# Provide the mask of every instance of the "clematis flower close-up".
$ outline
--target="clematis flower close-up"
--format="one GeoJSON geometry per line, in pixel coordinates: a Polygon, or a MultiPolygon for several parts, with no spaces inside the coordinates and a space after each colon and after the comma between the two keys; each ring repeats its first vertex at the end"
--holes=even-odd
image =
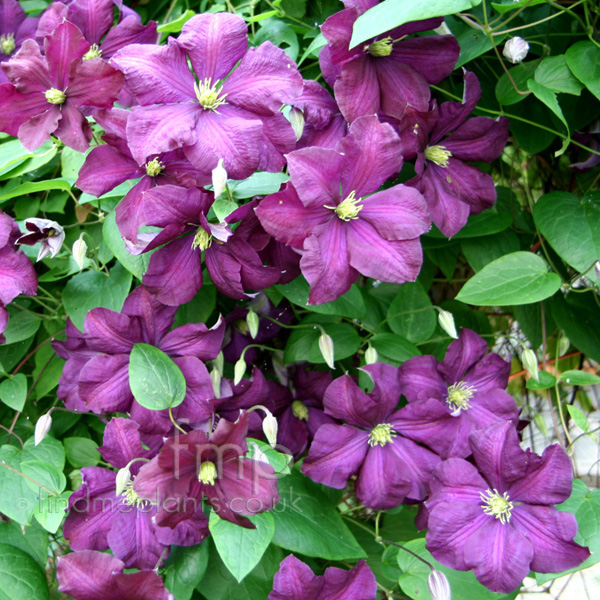
{"type": "MultiPolygon", "coordinates": [[[[28,17],[22,7],[18,0],[0,0],[0,64],[9,60],[20,48],[23,42],[27,39],[34,38],[39,19],[35,17],[28,17]]],[[[9,81],[4,71],[0,69],[0,83],[4,83],[9,81]]]]}

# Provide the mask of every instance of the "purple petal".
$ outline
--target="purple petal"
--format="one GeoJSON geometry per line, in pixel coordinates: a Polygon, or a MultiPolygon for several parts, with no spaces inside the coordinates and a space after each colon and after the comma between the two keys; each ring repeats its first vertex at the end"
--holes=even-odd
{"type": "MultiPolygon", "coordinates": [[[[50,134],[54,133],[57,129],[62,116],[61,110],[57,106],[53,106],[41,114],[38,113],[20,126],[18,130],[18,136],[24,147],[30,151],[34,151],[46,141],[50,139],[50,134]]],[[[74,138],[76,134],[74,133],[69,137],[74,138]]],[[[69,136],[69,132],[65,133],[69,136]]]]}
{"type": "Polygon", "coordinates": [[[70,85],[69,76],[71,69],[71,64],[75,61],[79,61],[90,48],[90,44],[86,41],[81,32],[77,27],[68,21],[63,21],[45,40],[44,47],[51,78],[53,82],[53,87],[64,90],[70,85]]]}
{"type": "Polygon", "coordinates": [[[361,56],[342,67],[341,73],[335,82],[334,91],[336,100],[345,119],[351,123],[358,118],[365,115],[374,115],[381,111],[380,90],[380,85],[376,68],[369,56],[361,56]]]}
{"type": "Polygon", "coordinates": [[[84,322],[84,328],[87,338],[87,343],[90,350],[112,354],[129,353],[135,343],[141,341],[141,330],[138,322],[127,315],[100,307],[90,311],[86,316],[84,322]]]}
{"type": "Polygon", "coordinates": [[[137,16],[131,15],[125,18],[108,32],[102,43],[102,57],[107,60],[111,58],[116,52],[122,48],[135,44],[155,44],[157,39],[157,23],[151,22],[146,25],[142,25],[137,16]]]}
{"type": "MultiPolygon", "coordinates": [[[[154,453],[152,450],[145,450],[142,445],[138,424],[128,419],[122,418],[113,418],[108,424],[105,429],[103,441],[103,445],[98,449],[103,458],[113,466],[120,469],[125,467],[133,459],[142,457],[147,458],[151,458],[154,453]]],[[[140,467],[140,462],[132,464],[132,471],[135,475],[140,467]]]]}
{"type": "Polygon", "coordinates": [[[133,291],[127,298],[123,306],[122,313],[131,317],[135,317],[141,328],[142,337],[142,341],[156,346],[162,338],[169,330],[172,327],[176,311],[173,307],[166,306],[157,301],[142,285],[133,291]]]}
{"type": "Polygon", "coordinates": [[[79,106],[91,106],[110,109],[118,98],[125,79],[122,73],[101,59],[91,59],[77,64],[71,69],[69,85],[67,91],[69,101],[79,106]]]}
{"type": "Polygon", "coordinates": [[[448,347],[445,358],[440,364],[438,368],[440,373],[448,383],[453,383],[462,380],[467,370],[480,361],[489,350],[488,343],[475,332],[466,328],[461,328],[458,339],[453,341],[448,347]]]}
{"type": "Polygon", "coordinates": [[[191,518],[181,522],[172,529],[169,527],[156,527],[155,532],[157,540],[162,544],[168,546],[172,545],[183,546],[193,546],[201,543],[209,534],[208,523],[208,519],[200,506],[191,518]]]}
{"type": "Polygon", "coordinates": [[[465,161],[480,161],[491,162],[500,156],[506,144],[509,124],[508,119],[503,117],[496,121],[490,118],[474,117],[465,122],[453,133],[443,141],[443,145],[457,159],[465,161]]]}
{"type": "Polygon", "coordinates": [[[80,373],[79,393],[81,398],[92,411],[99,414],[103,412],[127,412],[133,399],[129,384],[129,375],[128,371],[129,361],[129,355],[97,355],[88,361],[80,373]]]}
{"type": "Polygon", "coordinates": [[[40,48],[34,40],[25,40],[20,50],[7,62],[3,64],[3,70],[19,92],[25,93],[42,92],[54,87],[51,80],[46,61],[42,55],[40,48]]]}
{"type": "Polygon", "coordinates": [[[480,494],[488,488],[488,484],[481,476],[475,467],[470,463],[462,459],[451,458],[440,463],[434,470],[430,481],[431,495],[425,504],[430,511],[437,505],[443,502],[457,502],[473,504],[480,507],[482,502],[480,494]]]}
{"type": "Polygon", "coordinates": [[[113,0],[78,0],[69,6],[68,19],[78,27],[84,34],[87,40],[92,44],[99,44],[103,36],[114,25],[113,16],[113,0]]]}
{"type": "Polygon", "coordinates": [[[377,591],[377,583],[374,575],[371,569],[365,561],[359,561],[356,566],[348,571],[332,567],[327,568],[324,574],[323,600],[340,600],[344,598],[355,600],[371,600],[376,597],[377,591]]]}
{"type": "Polygon", "coordinates": [[[167,334],[163,339],[159,345],[160,349],[172,356],[194,356],[204,361],[215,359],[220,351],[225,331],[225,323],[223,319],[218,319],[220,320],[209,329],[204,323],[191,323],[178,327],[167,334]]]}
{"type": "Polygon", "coordinates": [[[308,598],[317,598],[324,583],[321,579],[314,575],[310,568],[291,553],[281,562],[280,567],[275,575],[273,585],[273,590],[269,595],[268,600],[304,600],[308,598]]]}
{"type": "Polygon", "coordinates": [[[364,51],[360,45],[351,49],[348,47],[352,36],[353,25],[360,13],[347,6],[347,9],[338,12],[328,18],[322,26],[322,33],[328,42],[329,58],[333,65],[342,65],[362,55],[364,51]]]}
{"type": "Polygon", "coordinates": [[[61,118],[54,133],[64,144],[80,152],[86,152],[92,139],[92,131],[85,117],[75,105],[68,101],[61,106],[60,113],[61,118]]]}
{"type": "Polygon", "coordinates": [[[376,399],[379,406],[379,411],[378,420],[380,421],[387,418],[395,409],[399,403],[401,392],[400,393],[399,370],[385,363],[377,363],[364,366],[359,370],[366,372],[375,384],[371,393],[374,399],[376,399]]]}
{"type": "MultiPolygon", "coordinates": [[[[35,116],[48,111],[48,104],[43,96],[38,93],[26,94],[19,93],[15,87],[9,83],[0,85],[0,130],[17,138],[20,127],[35,116]]],[[[22,144],[27,145],[37,148],[31,144],[37,142],[37,138],[34,137],[31,141],[22,140],[22,144]]]]}
{"type": "Polygon", "coordinates": [[[330,383],[324,395],[323,402],[325,412],[336,419],[343,420],[353,425],[370,429],[380,423],[385,422],[397,404],[399,396],[396,401],[391,407],[390,397],[385,398],[383,402],[378,402],[376,398],[369,395],[362,391],[354,381],[346,374],[330,383]]]}
{"type": "Polygon", "coordinates": [[[33,266],[30,260],[21,252],[15,252],[10,246],[6,246],[0,250],[0,302],[5,305],[9,303],[20,294],[35,295],[37,291],[37,277],[33,266]]]}
{"type": "Polygon", "coordinates": [[[432,356],[420,356],[411,358],[402,364],[399,369],[399,377],[401,392],[411,402],[433,398],[440,400],[445,400],[448,394],[448,388],[438,371],[438,361],[432,356]]]}
{"type": "Polygon", "coordinates": [[[461,50],[455,36],[450,35],[419,37],[403,40],[393,45],[393,49],[389,61],[395,60],[405,64],[424,76],[429,84],[435,84],[447,77],[453,71],[461,50]]]}

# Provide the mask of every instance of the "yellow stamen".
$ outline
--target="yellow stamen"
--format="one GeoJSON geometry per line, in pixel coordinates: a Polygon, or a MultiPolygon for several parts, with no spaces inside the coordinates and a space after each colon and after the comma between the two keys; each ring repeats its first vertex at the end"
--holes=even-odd
{"type": "Polygon", "coordinates": [[[448,166],[450,157],[452,156],[451,152],[446,149],[443,145],[436,145],[425,148],[424,154],[426,159],[433,162],[440,167],[445,168],[448,166]]]}
{"type": "Polygon", "coordinates": [[[215,480],[217,477],[217,470],[215,465],[212,461],[208,461],[201,464],[199,469],[198,480],[202,483],[206,485],[214,485],[215,480]]]}
{"type": "Polygon", "coordinates": [[[363,209],[363,205],[357,205],[361,200],[359,197],[357,200],[355,191],[353,190],[338,206],[331,206],[325,205],[324,207],[334,211],[341,220],[346,221],[358,219],[358,213],[363,209]]]}
{"type": "Polygon", "coordinates": [[[14,34],[10,33],[6,34],[0,35],[0,52],[6,56],[10,56],[14,51],[16,46],[15,41],[14,34]]]}
{"type": "Polygon", "coordinates": [[[89,50],[83,55],[82,60],[89,60],[95,58],[101,57],[102,53],[102,50],[100,50],[97,44],[92,44],[89,50]]]}
{"type": "Polygon", "coordinates": [[[368,50],[371,56],[378,57],[385,57],[389,56],[392,52],[393,48],[393,43],[392,38],[388,36],[388,37],[382,39],[375,42],[368,47],[368,50]]]}
{"type": "Polygon", "coordinates": [[[134,506],[140,509],[150,503],[149,502],[139,497],[139,495],[134,491],[133,486],[133,481],[129,481],[126,486],[122,494],[124,500],[124,504],[128,506],[134,506]]]}
{"type": "Polygon", "coordinates": [[[386,423],[382,423],[375,426],[371,432],[369,437],[368,444],[371,446],[379,445],[383,447],[384,446],[389,443],[393,443],[393,439],[397,434],[392,430],[392,426],[386,423]]]}
{"type": "Polygon", "coordinates": [[[300,420],[304,421],[308,421],[309,417],[309,413],[307,408],[300,400],[295,400],[292,404],[292,411],[294,416],[300,420]]]}
{"type": "Polygon", "coordinates": [[[225,99],[228,94],[220,94],[220,90],[216,82],[213,86],[210,78],[206,78],[201,84],[194,83],[194,89],[198,101],[204,109],[215,111],[221,105],[226,103],[225,99]]]}
{"type": "Polygon", "coordinates": [[[66,99],[66,96],[64,92],[59,90],[55,88],[51,88],[45,92],[45,97],[48,103],[56,105],[59,105],[64,103],[66,99]]]}
{"type": "Polygon", "coordinates": [[[489,489],[485,492],[480,492],[480,497],[483,503],[481,506],[484,510],[484,513],[498,519],[503,524],[510,522],[511,512],[514,506],[510,500],[507,491],[502,495],[495,489],[491,490],[489,489]]]}
{"type": "Polygon", "coordinates": [[[199,227],[194,237],[192,244],[192,249],[194,250],[199,248],[201,252],[212,246],[212,237],[210,233],[206,231],[203,227],[199,227]]]}
{"type": "Polygon", "coordinates": [[[156,158],[146,163],[146,171],[147,175],[151,177],[155,177],[159,175],[165,168],[163,163],[156,158]]]}
{"type": "Polygon", "coordinates": [[[466,410],[471,407],[470,400],[477,390],[474,386],[468,386],[465,382],[461,381],[455,383],[448,388],[448,394],[446,401],[452,411],[461,410],[466,410]]]}

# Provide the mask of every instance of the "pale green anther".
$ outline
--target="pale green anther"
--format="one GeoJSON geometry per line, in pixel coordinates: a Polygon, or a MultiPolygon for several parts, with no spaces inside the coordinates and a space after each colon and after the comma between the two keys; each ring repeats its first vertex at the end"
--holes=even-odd
{"type": "Polygon", "coordinates": [[[299,400],[295,400],[292,404],[292,411],[294,416],[300,420],[304,421],[308,421],[309,417],[309,413],[307,408],[304,403],[299,400]]]}
{"type": "Polygon", "coordinates": [[[485,514],[492,516],[497,519],[503,524],[510,522],[511,512],[514,506],[509,497],[507,492],[501,495],[496,488],[492,490],[489,489],[484,492],[480,492],[480,497],[483,503],[481,506],[483,509],[485,514]]]}
{"type": "Polygon", "coordinates": [[[203,227],[199,227],[194,237],[192,244],[192,250],[200,249],[200,251],[204,251],[212,245],[212,236],[203,227]]]}
{"type": "Polygon", "coordinates": [[[88,60],[101,57],[102,53],[102,52],[101,48],[100,50],[97,44],[92,44],[89,50],[83,55],[82,60],[88,60]]]}
{"type": "Polygon", "coordinates": [[[397,434],[392,430],[392,426],[386,423],[382,423],[375,426],[371,432],[369,437],[368,444],[371,446],[379,445],[383,447],[384,446],[389,443],[393,443],[393,439],[397,434]]]}
{"type": "Polygon", "coordinates": [[[475,387],[469,385],[462,381],[455,383],[448,388],[448,394],[446,401],[452,411],[461,410],[466,410],[471,407],[470,404],[470,400],[476,391],[475,387]]]}
{"type": "Polygon", "coordinates": [[[0,52],[5,55],[8,56],[12,55],[16,47],[15,42],[14,34],[10,33],[6,34],[0,35],[0,52]]]}
{"type": "Polygon", "coordinates": [[[339,218],[344,221],[350,221],[348,220],[358,219],[359,212],[363,209],[363,205],[357,205],[361,200],[360,198],[356,199],[356,192],[353,190],[338,206],[331,206],[325,205],[324,207],[334,211],[339,218]]]}
{"type": "Polygon", "coordinates": [[[217,470],[215,464],[210,461],[201,463],[199,471],[198,478],[200,482],[206,485],[214,485],[215,480],[217,477],[217,470]]]}
{"type": "Polygon", "coordinates": [[[48,103],[56,105],[59,105],[64,103],[66,99],[66,96],[64,92],[55,88],[51,88],[45,92],[45,97],[48,103]]]}
{"type": "Polygon", "coordinates": [[[225,99],[228,94],[221,94],[217,84],[212,85],[211,78],[207,78],[201,83],[194,83],[194,90],[198,101],[204,109],[215,111],[221,105],[226,103],[225,99]]]}
{"type": "Polygon", "coordinates": [[[155,177],[159,175],[165,168],[163,163],[156,158],[146,163],[146,171],[147,175],[151,177],[155,177]]]}
{"type": "Polygon", "coordinates": [[[430,146],[425,149],[424,154],[426,159],[433,162],[437,165],[443,168],[446,168],[452,155],[443,145],[433,145],[435,146],[430,146]]]}
{"type": "Polygon", "coordinates": [[[133,481],[129,481],[126,486],[122,494],[123,499],[123,503],[128,506],[135,506],[139,508],[144,506],[150,503],[146,500],[140,498],[133,488],[133,481]]]}
{"type": "Polygon", "coordinates": [[[392,38],[388,36],[371,44],[368,49],[371,56],[378,57],[384,57],[389,56],[392,52],[393,47],[393,43],[392,38]]]}

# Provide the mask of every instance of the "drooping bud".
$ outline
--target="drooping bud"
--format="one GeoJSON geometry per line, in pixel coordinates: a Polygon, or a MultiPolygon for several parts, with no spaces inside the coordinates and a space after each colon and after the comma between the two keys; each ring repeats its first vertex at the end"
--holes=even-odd
{"type": "Polygon", "coordinates": [[[278,423],[276,418],[269,412],[263,420],[262,425],[265,436],[270,445],[274,448],[277,443],[278,423]]]}
{"type": "Polygon", "coordinates": [[[288,119],[293,129],[296,136],[297,142],[302,136],[305,124],[304,114],[301,110],[294,107],[292,107],[288,115],[288,119]]]}
{"type": "Polygon", "coordinates": [[[319,338],[318,345],[322,355],[326,363],[330,369],[335,370],[334,359],[334,343],[332,338],[327,334],[323,331],[319,338]]]}
{"type": "Polygon", "coordinates": [[[115,481],[116,487],[116,495],[118,496],[122,494],[127,486],[131,479],[131,474],[129,469],[127,466],[118,470],[115,481]]]}
{"type": "Polygon", "coordinates": [[[529,50],[529,44],[522,38],[517,36],[507,41],[504,47],[503,52],[504,57],[509,61],[514,64],[520,63],[526,56],[529,50]]]}
{"type": "Polygon", "coordinates": [[[34,434],[34,445],[36,446],[40,444],[48,433],[52,425],[52,418],[50,412],[48,412],[40,417],[37,422],[35,427],[34,434]]]}
{"type": "Polygon", "coordinates": [[[566,354],[570,347],[570,341],[566,336],[562,335],[561,335],[558,342],[558,353],[560,357],[561,357],[566,354]]]}
{"type": "Polygon", "coordinates": [[[217,165],[212,171],[212,182],[215,200],[219,198],[226,188],[228,175],[223,165],[223,160],[221,157],[218,161],[217,165]]]}
{"type": "Polygon", "coordinates": [[[536,355],[534,351],[528,348],[524,348],[521,355],[521,359],[524,367],[534,380],[539,382],[539,371],[538,360],[536,355]]]}
{"type": "Polygon", "coordinates": [[[441,572],[436,570],[432,570],[428,578],[428,582],[427,583],[429,592],[431,596],[432,600],[451,600],[451,588],[447,577],[441,572]]]}
{"type": "Polygon", "coordinates": [[[82,233],[73,245],[72,250],[73,257],[78,266],[80,270],[83,269],[84,264],[88,247],[86,243],[83,239],[83,235],[82,233]]]}
{"type": "Polygon", "coordinates": [[[378,358],[378,353],[376,349],[369,343],[368,347],[365,353],[365,361],[367,365],[369,365],[377,362],[378,358]]]}
{"type": "Polygon", "coordinates": [[[217,368],[213,368],[213,369],[210,373],[211,380],[213,391],[214,397],[218,399],[221,397],[220,393],[220,389],[222,376],[220,372],[217,368]]]}
{"type": "Polygon", "coordinates": [[[246,371],[246,364],[242,355],[235,364],[234,367],[234,385],[239,384],[243,377],[246,371]]]}
{"type": "Polygon", "coordinates": [[[250,309],[247,315],[246,320],[248,327],[249,332],[252,339],[255,339],[257,335],[259,327],[259,318],[256,312],[252,309],[250,309]]]}
{"type": "Polygon", "coordinates": [[[49,88],[45,93],[45,97],[48,103],[56,105],[59,105],[64,103],[66,99],[66,96],[64,92],[55,88],[49,88]]]}
{"type": "Polygon", "coordinates": [[[454,339],[458,339],[455,323],[453,315],[449,312],[438,307],[438,321],[441,327],[448,335],[454,339]]]}

